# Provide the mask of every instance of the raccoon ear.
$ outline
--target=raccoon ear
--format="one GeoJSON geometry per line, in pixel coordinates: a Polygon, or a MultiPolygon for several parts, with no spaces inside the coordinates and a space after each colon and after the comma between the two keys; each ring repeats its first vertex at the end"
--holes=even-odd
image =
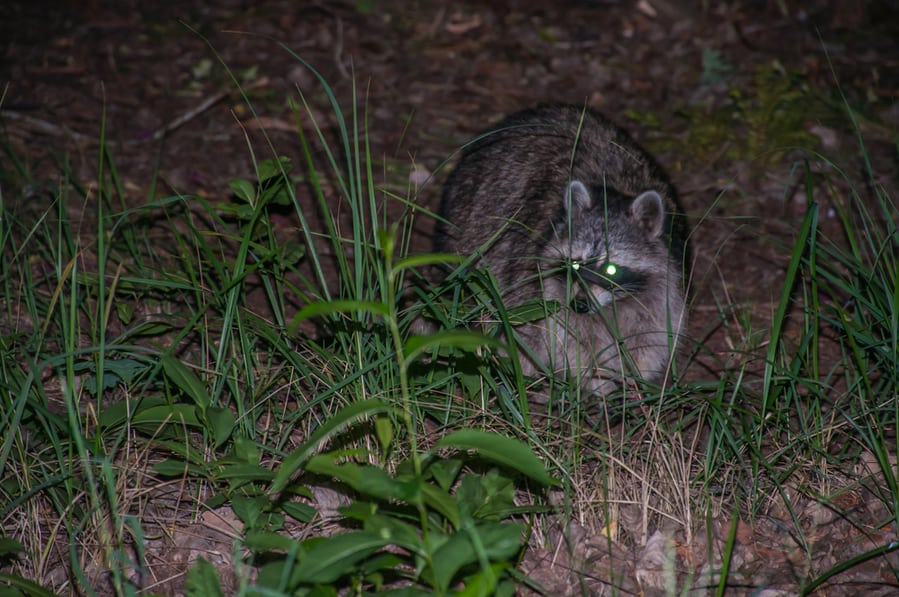
{"type": "Polygon", "coordinates": [[[573,209],[586,210],[592,206],[592,198],[586,186],[580,180],[572,180],[569,185],[566,196],[565,206],[568,213],[571,213],[573,209]]]}
{"type": "Polygon", "coordinates": [[[630,216],[636,220],[649,234],[653,238],[661,236],[664,227],[665,215],[664,201],[658,192],[651,190],[644,192],[636,197],[631,204],[630,209],[630,216]]]}

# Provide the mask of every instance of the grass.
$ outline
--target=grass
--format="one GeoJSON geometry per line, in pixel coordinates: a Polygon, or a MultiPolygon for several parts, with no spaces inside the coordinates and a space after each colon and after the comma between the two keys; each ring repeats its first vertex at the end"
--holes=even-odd
{"type": "MultiPolygon", "coordinates": [[[[792,249],[782,293],[764,336],[723,304],[722,316],[745,341],[746,351],[711,376],[688,375],[706,355],[701,343],[687,349],[671,384],[641,387],[616,396],[624,422],[594,420],[569,383],[546,380],[554,404],[543,411],[527,403],[528,381],[492,334],[451,326],[452,321],[496,320],[509,338],[520,312],[504,308],[489,273],[459,266],[461,259],[409,253],[416,207],[414,189],[394,193],[379,186],[362,111],[344,111],[325,82],[319,78],[337,124],[337,142],[329,141],[301,95],[292,108],[312,125],[297,130],[303,151],[296,165],[272,147],[249,147],[257,179],[232,181],[233,202],[213,204],[191,196],[151,197],[130,208],[113,159],[101,141],[93,185],[71,179],[64,161],[55,188],[41,190],[21,158],[4,161],[0,202],[1,386],[0,501],[0,582],[22,594],[124,595],[186,591],[193,595],[368,594],[400,589],[434,594],[511,594],[519,585],[540,590],[517,569],[530,552],[552,543],[553,529],[575,523],[603,543],[659,546],[658,587],[671,594],[702,586],[722,594],[754,581],[741,570],[740,524],[777,523],[802,560],[794,587],[803,594],[834,582],[842,572],[889,554],[899,517],[895,435],[899,414],[899,275],[895,200],[876,184],[870,197],[837,169],[832,180],[818,181],[803,167],[809,208],[792,249]],[[205,555],[180,567],[157,559],[177,531],[221,512],[230,512],[229,538],[218,566],[205,555]],[[814,503],[836,512],[870,540],[825,565],[810,515],[814,503]],[[843,236],[831,239],[821,233],[820,187],[831,196],[843,236]],[[687,547],[706,545],[703,564],[690,569],[675,555],[673,527],[687,547]],[[436,261],[458,268],[436,293],[420,280],[436,261]],[[842,504],[852,492],[877,503],[875,525],[842,504]],[[302,234],[286,239],[272,223],[274,213],[295,217],[302,234]],[[434,332],[416,336],[414,323],[425,311],[438,321],[434,332]],[[342,504],[335,510],[321,498],[324,488],[336,490],[342,504]],[[399,219],[387,219],[387,203],[401,206],[399,219]],[[313,227],[313,209],[323,216],[325,231],[313,227]]],[[[604,574],[618,578],[631,562],[612,560],[604,574]]]]}

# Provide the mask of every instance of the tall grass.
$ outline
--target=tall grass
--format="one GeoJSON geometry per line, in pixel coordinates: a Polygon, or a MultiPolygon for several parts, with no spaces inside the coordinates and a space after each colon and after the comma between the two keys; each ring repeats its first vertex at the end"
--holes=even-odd
{"type": "MultiPolygon", "coordinates": [[[[868,191],[824,156],[814,154],[813,159],[827,165],[825,177],[813,172],[807,162],[800,162],[795,171],[802,177],[807,210],[789,255],[784,285],[772,316],[759,382],[750,382],[743,367],[723,377],[715,390],[704,399],[709,433],[701,479],[706,486],[718,486],[723,476],[733,478],[732,501],[754,520],[779,519],[805,557],[807,576],[798,580],[798,591],[805,595],[830,582],[832,590],[843,590],[834,577],[871,559],[879,558],[899,547],[891,540],[862,551],[849,544],[837,546],[837,565],[821,567],[822,549],[835,549],[810,536],[817,528],[809,523],[809,512],[819,507],[846,518],[862,535],[899,527],[896,505],[896,439],[899,387],[896,327],[899,269],[897,260],[896,205],[890,194],[871,177],[868,191]],[[859,495],[873,510],[880,501],[883,513],[875,525],[840,504],[849,495],[859,495]],[[841,234],[828,236],[822,232],[821,217],[835,217],[841,234]],[[823,206],[816,200],[822,195],[831,199],[823,206]]],[[[899,570],[883,559],[884,574],[899,579],[899,570]]],[[[731,582],[740,582],[740,574],[732,574],[732,580],[720,577],[719,594],[731,582]]]]}
{"type": "MultiPolygon", "coordinates": [[[[439,371],[437,352],[444,350],[490,367],[476,352],[499,343],[477,332],[448,330],[420,338],[408,331],[417,313],[407,308],[406,275],[433,262],[435,258],[406,256],[414,201],[406,198],[406,214],[397,224],[386,221],[385,194],[376,187],[363,115],[352,108],[348,121],[329,88],[324,86],[338,124],[338,144],[331,146],[302,95],[296,116],[311,119],[311,130],[301,129],[302,177],[295,177],[290,160],[277,155],[254,162],[256,181],[233,180],[234,203],[222,205],[183,195],[149,200],[132,209],[101,137],[96,183],[86,188],[68,178],[64,162],[57,191],[40,197],[51,208],[34,214],[24,196],[3,205],[2,231],[4,310],[9,316],[2,332],[3,428],[11,430],[0,445],[5,561],[14,567],[1,580],[27,594],[73,590],[94,594],[127,594],[169,586],[165,569],[146,556],[148,537],[166,534],[166,526],[150,521],[165,510],[177,526],[226,504],[241,524],[235,590],[250,594],[333,592],[337,586],[389,587],[404,581],[442,594],[461,581],[479,595],[511,590],[514,564],[525,539],[523,524],[503,520],[520,511],[512,490],[527,478],[534,488],[553,483],[538,459],[514,437],[464,427],[454,406],[458,375],[439,371]],[[311,485],[338,482],[348,497],[345,532],[299,541],[285,531],[310,522],[316,514],[311,485]],[[284,241],[273,227],[271,212],[291,209],[300,223],[301,237],[284,241]],[[327,230],[313,230],[310,210],[318,209],[327,230]],[[336,201],[348,208],[349,222],[338,220],[336,201]],[[316,162],[312,145],[323,151],[324,165],[316,162]],[[313,206],[296,192],[312,191],[313,206]],[[382,551],[392,545],[407,555],[382,551]]],[[[220,594],[219,572],[202,559],[186,574],[188,590],[220,594]]],[[[23,185],[14,172],[4,172],[4,183],[23,185]]]]}

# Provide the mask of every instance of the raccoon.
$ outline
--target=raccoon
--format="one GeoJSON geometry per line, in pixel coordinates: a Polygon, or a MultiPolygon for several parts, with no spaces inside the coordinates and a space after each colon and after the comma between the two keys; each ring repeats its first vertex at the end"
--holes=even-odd
{"type": "Polygon", "coordinates": [[[632,377],[661,380],[685,323],[685,283],[688,254],[686,222],[673,186],[660,166],[623,131],[598,112],[571,105],[545,106],[513,114],[466,146],[459,162],[445,183],[434,241],[434,251],[478,256],[478,264],[489,269],[498,281],[507,308],[540,297],[560,307],[544,319],[517,327],[520,340],[528,347],[520,352],[526,376],[544,369],[577,376],[584,390],[602,396],[632,377]]]}

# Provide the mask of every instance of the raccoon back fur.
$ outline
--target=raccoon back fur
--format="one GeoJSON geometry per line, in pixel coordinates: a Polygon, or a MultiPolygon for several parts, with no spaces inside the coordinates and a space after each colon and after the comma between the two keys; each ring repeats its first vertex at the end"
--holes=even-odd
{"type": "Polygon", "coordinates": [[[597,112],[574,106],[543,106],[513,114],[468,145],[444,188],[434,246],[435,251],[471,255],[479,252],[479,265],[490,269],[498,281],[507,308],[537,298],[558,302],[562,307],[547,318],[517,328],[520,338],[531,350],[520,351],[525,374],[532,375],[542,368],[576,375],[585,390],[602,395],[633,375],[656,381],[663,377],[685,321],[685,267],[688,262],[686,223],[674,188],[659,165],[623,131],[597,112]]]}

